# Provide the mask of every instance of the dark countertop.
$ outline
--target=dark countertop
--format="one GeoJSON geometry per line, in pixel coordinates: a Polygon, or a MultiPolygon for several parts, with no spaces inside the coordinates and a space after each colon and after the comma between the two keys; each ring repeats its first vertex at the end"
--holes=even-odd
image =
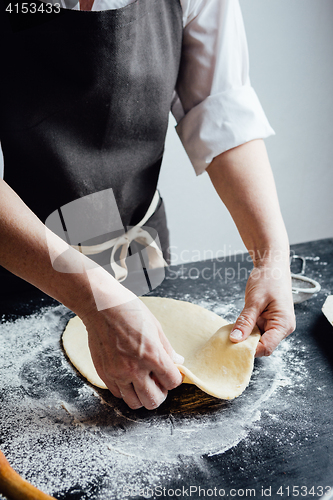
{"type": "MultiPolygon", "coordinates": [[[[0,401],[1,405],[0,446],[14,468],[28,480],[59,499],[166,498],[201,498],[205,497],[222,498],[223,493],[235,498],[254,496],[277,499],[298,496],[305,498],[319,498],[327,486],[333,486],[333,328],[320,311],[326,296],[333,293],[333,238],[292,246],[296,254],[307,257],[305,275],[320,282],[322,289],[316,296],[296,306],[297,328],[295,333],[282,343],[272,358],[256,360],[254,373],[249,387],[239,399],[222,402],[204,394],[197,388],[184,385],[172,392],[165,403],[155,413],[142,410],[134,412],[104,391],[96,391],[84,382],[67,362],[58,339],[70,315],[66,309],[39,292],[6,297],[1,300],[0,348],[2,355],[0,370],[0,401]],[[141,487],[150,487],[149,491],[135,491],[141,487]]],[[[244,255],[222,261],[209,261],[171,267],[163,284],[151,294],[187,300],[211,309],[231,321],[235,320],[242,307],[247,275],[252,266],[244,255]]],[[[293,271],[299,272],[295,261],[293,271]]]]}

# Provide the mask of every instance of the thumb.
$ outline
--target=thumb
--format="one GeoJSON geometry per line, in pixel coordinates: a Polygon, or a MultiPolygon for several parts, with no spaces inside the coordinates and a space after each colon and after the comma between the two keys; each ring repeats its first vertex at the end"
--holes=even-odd
{"type": "Polygon", "coordinates": [[[229,337],[232,342],[239,342],[244,340],[249,337],[253,330],[256,325],[257,320],[259,316],[259,311],[253,307],[249,307],[245,306],[233,327],[229,337]]]}
{"type": "Polygon", "coordinates": [[[255,357],[270,356],[275,349],[279,344],[288,334],[281,329],[283,328],[275,328],[277,327],[266,330],[265,332],[261,337],[260,341],[258,344],[255,357]]]}

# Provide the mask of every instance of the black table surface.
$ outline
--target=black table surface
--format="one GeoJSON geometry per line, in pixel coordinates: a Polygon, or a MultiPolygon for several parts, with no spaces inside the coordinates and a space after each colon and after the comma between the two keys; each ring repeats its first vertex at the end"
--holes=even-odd
{"type": "MultiPolygon", "coordinates": [[[[333,293],[333,238],[291,246],[293,252],[306,258],[305,275],[321,283],[321,291],[310,299],[295,306],[297,325],[295,333],[282,343],[270,358],[256,360],[254,372],[249,386],[240,397],[232,401],[220,401],[205,394],[195,387],[183,385],[170,393],[165,403],[156,411],[132,411],[106,391],[94,389],[81,378],[68,362],[62,350],[59,337],[72,313],[52,299],[37,291],[16,296],[2,296],[0,310],[0,343],[1,355],[0,378],[0,447],[12,465],[24,477],[57,499],[178,498],[269,497],[275,499],[294,497],[319,498],[333,485],[333,328],[321,312],[326,296],[333,293]]],[[[190,301],[212,310],[232,323],[242,309],[247,276],[252,266],[245,254],[218,260],[192,263],[170,267],[164,281],[151,295],[190,301]]],[[[292,271],[299,272],[298,264],[295,260],[292,271]]]]}

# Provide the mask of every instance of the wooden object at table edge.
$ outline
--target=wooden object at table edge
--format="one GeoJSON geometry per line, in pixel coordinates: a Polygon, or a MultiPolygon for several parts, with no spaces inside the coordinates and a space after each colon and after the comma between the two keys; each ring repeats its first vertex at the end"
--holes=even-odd
{"type": "Polygon", "coordinates": [[[55,500],[55,499],[39,490],[21,477],[18,473],[14,471],[1,451],[0,452],[0,494],[3,495],[10,500],[55,500]]]}

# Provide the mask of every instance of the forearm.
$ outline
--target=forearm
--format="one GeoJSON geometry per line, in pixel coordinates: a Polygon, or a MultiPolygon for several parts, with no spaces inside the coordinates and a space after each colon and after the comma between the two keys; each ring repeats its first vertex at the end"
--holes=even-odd
{"type": "Polygon", "coordinates": [[[289,253],[289,245],[286,231],[280,209],[273,177],[265,146],[263,140],[255,140],[223,153],[214,159],[207,170],[217,192],[229,211],[249,252],[255,261],[272,252],[283,252],[287,261],[289,253]]]}
{"type": "Polygon", "coordinates": [[[208,168],[209,175],[220,197],[227,207],[253,260],[255,269],[250,273],[245,292],[245,305],[236,322],[229,338],[234,342],[245,340],[250,334],[256,324],[263,333],[256,352],[256,356],[266,356],[271,354],[282,339],[291,333],[295,328],[289,260],[289,244],[279,205],[274,181],[263,140],[255,140],[226,152],[215,158],[208,168]]]}
{"type": "MultiPolygon", "coordinates": [[[[78,314],[87,309],[94,309],[94,300],[91,287],[91,275],[89,280],[86,270],[88,259],[78,252],[72,250],[71,260],[67,264],[69,272],[71,266],[81,272],[63,273],[55,270],[52,265],[50,255],[60,255],[68,249],[67,244],[46,228],[43,224],[4,181],[0,180],[0,264],[7,269],[61,302],[78,314]]],[[[106,271],[96,269],[94,278],[97,283],[103,277],[110,285],[110,293],[113,285],[115,289],[120,286],[110,275],[106,276],[106,271]]]]}

